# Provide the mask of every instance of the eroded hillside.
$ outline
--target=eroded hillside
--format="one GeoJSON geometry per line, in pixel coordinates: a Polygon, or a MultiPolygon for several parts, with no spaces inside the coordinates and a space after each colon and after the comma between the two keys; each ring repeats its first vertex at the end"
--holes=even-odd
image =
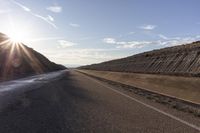
{"type": "Polygon", "coordinates": [[[143,53],[135,55],[125,58],[119,59],[101,63],[100,64],[96,64],[80,67],[83,69],[101,70],[106,71],[128,72],[141,73],[146,73],[165,74],[172,75],[193,76],[200,76],[200,41],[196,42],[194,42],[190,44],[183,45],[166,48],[143,53]]]}

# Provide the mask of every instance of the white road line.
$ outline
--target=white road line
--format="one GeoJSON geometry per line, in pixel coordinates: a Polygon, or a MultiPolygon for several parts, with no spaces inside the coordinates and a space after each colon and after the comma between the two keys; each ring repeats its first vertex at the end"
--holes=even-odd
{"type": "Polygon", "coordinates": [[[164,115],[170,117],[170,118],[180,122],[190,127],[199,131],[200,131],[200,127],[197,126],[186,121],[179,118],[175,116],[165,112],[159,109],[147,104],[136,99],[121,92],[106,85],[105,85],[98,81],[94,79],[87,76],[86,76],[87,78],[92,80],[96,82],[102,86],[107,88],[117,93],[130,99],[147,107],[164,115]]]}

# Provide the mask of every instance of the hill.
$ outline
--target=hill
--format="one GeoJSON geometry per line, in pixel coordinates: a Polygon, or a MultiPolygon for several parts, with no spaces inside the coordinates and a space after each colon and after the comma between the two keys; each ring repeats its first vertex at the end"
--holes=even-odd
{"type": "Polygon", "coordinates": [[[29,75],[38,74],[60,70],[65,69],[65,67],[61,65],[56,64],[50,61],[44,56],[31,48],[30,48],[25,45],[21,43],[14,43],[4,34],[0,33],[0,80],[6,80],[24,77],[29,75]]]}
{"type": "Polygon", "coordinates": [[[107,71],[124,72],[139,73],[160,74],[174,75],[191,76],[200,76],[200,41],[199,41],[189,44],[181,45],[177,46],[160,49],[142,53],[124,58],[105,62],[102,63],[89,65],[80,67],[80,69],[87,69],[96,70],[107,71]]]}

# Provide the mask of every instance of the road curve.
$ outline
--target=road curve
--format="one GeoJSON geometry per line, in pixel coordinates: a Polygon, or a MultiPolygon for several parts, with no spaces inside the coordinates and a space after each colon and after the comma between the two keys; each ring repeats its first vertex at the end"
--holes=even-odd
{"type": "Polygon", "coordinates": [[[9,106],[2,106],[0,109],[0,133],[55,133],[93,132],[102,133],[130,133],[200,133],[198,122],[199,123],[199,119],[194,118],[194,122],[192,116],[186,117],[181,112],[179,116],[174,116],[170,111],[158,108],[155,106],[151,105],[144,100],[140,99],[136,96],[126,94],[120,91],[114,86],[109,85],[74,71],[66,71],[53,76],[53,80],[46,75],[41,75],[39,82],[31,85],[28,83],[23,87],[21,86],[17,88],[18,91],[7,91],[5,96],[2,90],[3,88],[1,83],[0,86],[0,101],[9,106]],[[11,98],[7,100],[7,97],[16,96],[12,102],[11,98]],[[188,121],[183,117],[190,118],[188,121]],[[37,84],[41,84],[38,87],[37,84]]]}

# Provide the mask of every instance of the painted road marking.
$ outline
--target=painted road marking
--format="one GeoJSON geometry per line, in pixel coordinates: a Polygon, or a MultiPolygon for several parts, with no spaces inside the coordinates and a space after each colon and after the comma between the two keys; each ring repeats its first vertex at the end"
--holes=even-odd
{"type": "Polygon", "coordinates": [[[165,112],[159,109],[147,104],[136,99],[117,90],[110,87],[106,85],[105,85],[102,83],[92,78],[85,75],[87,78],[96,82],[102,86],[107,88],[115,92],[116,93],[117,93],[132,100],[145,106],[164,115],[169,117],[170,118],[182,123],[190,127],[199,131],[200,131],[200,127],[197,126],[186,121],[179,118],[175,116],[165,112]]]}

